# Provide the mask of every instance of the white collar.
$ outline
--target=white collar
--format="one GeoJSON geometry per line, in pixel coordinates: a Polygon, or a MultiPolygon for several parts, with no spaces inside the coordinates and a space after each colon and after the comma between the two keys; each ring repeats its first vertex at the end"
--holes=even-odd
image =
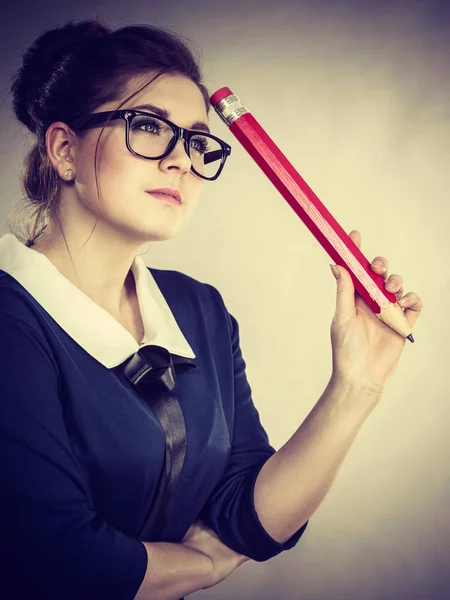
{"type": "Polygon", "coordinates": [[[136,256],[131,267],[136,283],[136,290],[145,332],[140,346],[131,334],[111,315],[60,273],[50,260],[44,255],[24,245],[15,235],[8,233],[0,237],[0,269],[6,272],[19,282],[66,332],[71,337],[91,355],[107,368],[114,368],[135,353],[140,347],[151,344],[164,347],[172,353],[184,357],[195,358],[193,351],[181,331],[163,295],[157,285],[151,273],[140,256],[136,256]]]}

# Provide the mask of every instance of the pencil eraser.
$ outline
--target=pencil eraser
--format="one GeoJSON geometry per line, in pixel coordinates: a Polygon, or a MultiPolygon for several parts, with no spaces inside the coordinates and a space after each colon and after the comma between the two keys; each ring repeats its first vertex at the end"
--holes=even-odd
{"type": "Polygon", "coordinates": [[[233,94],[231,90],[227,87],[223,87],[218,90],[211,95],[210,100],[211,103],[214,108],[217,104],[218,104],[225,98],[233,94]]]}

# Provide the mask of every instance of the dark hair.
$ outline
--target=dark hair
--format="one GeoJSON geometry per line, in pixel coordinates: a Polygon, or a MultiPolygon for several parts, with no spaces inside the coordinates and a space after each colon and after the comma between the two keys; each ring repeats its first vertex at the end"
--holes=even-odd
{"type": "Polygon", "coordinates": [[[26,196],[18,210],[23,215],[23,209],[30,213],[27,219],[25,236],[17,230],[18,237],[26,238],[28,246],[40,235],[45,227],[41,227],[47,218],[54,218],[61,181],[50,162],[45,148],[45,136],[47,128],[56,121],[62,121],[68,124],[77,118],[95,111],[102,104],[118,99],[133,78],[156,72],[155,78],[163,74],[181,74],[191,79],[199,88],[204,98],[207,112],[210,108],[208,89],[203,85],[199,61],[189,44],[181,35],[160,27],[145,25],[129,26],[113,30],[95,19],[78,22],[72,21],[61,27],[44,32],[24,54],[22,66],[15,76],[11,87],[14,111],[17,117],[37,138],[33,147],[24,160],[22,170],[23,186],[26,196]]]}

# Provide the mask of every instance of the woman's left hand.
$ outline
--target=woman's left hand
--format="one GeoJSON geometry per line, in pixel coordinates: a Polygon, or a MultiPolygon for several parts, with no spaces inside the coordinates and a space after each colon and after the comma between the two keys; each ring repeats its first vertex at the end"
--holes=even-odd
{"type": "MultiPolygon", "coordinates": [[[[356,386],[362,390],[381,395],[386,382],[395,370],[406,342],[404,338],[380,320],[355,291],[353,282],[346,268],[336,265],[340,275],[337,284],[336,310],[331,325],[331,335],[333,358],[333,369],[332,380],[356,386]]],[[[423,309],[422,301],[414,291],[403,295],[403,278],[396,274],[387,275],[388,260],[378,255],[371,263],[372,270],[383,277],[387,291],[395,293],[400,306],[404,309],[405,316],[412,327],[423,309]],[[380,261],[380,266],[375,262],[380,261]]],[[[359,231],[353,230],[349,234],[353,242],[360,248],[361,238],[359,231]]]]}

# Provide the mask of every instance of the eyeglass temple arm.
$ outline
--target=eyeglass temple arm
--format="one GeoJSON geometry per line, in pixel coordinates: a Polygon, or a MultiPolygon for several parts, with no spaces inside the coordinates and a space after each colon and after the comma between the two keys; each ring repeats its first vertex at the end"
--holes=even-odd
{"type": "Polygon", "coordinates": [[[205,165],[210,163],[211,162],[221,159],[223,154],[222,150],[219,150],[215,151],[209,152],[204,155],[204,163],[205,165]]]}

